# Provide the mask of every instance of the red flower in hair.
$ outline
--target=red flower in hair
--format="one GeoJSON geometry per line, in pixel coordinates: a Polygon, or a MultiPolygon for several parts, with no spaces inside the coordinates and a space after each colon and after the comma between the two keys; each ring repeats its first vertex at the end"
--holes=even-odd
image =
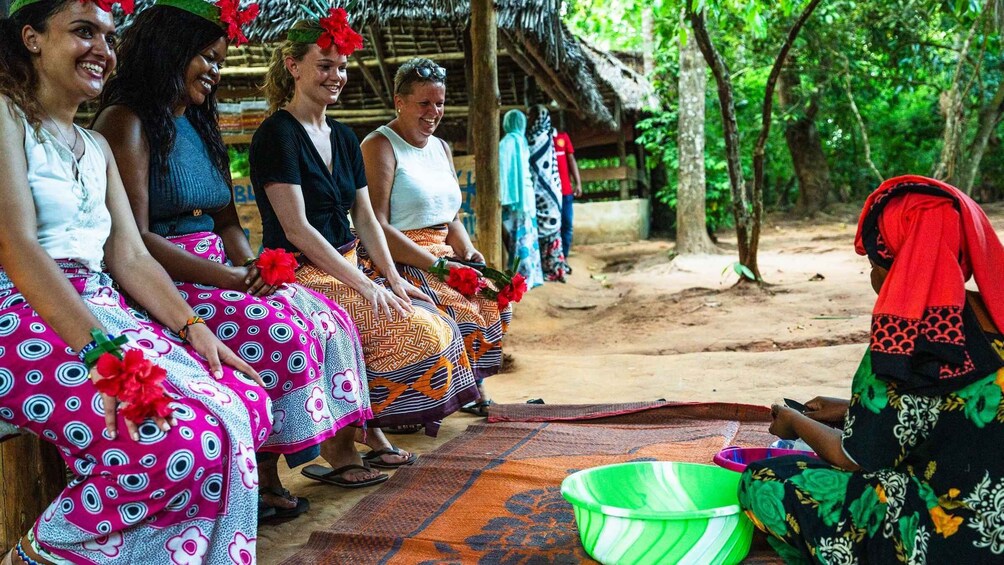
{"type": "Polygon", "coordinates": [[[118,1],[114,0],[80,0],[82,4],[91,1],[104,11],[111,12],[114,4],[119,4],[125,14],[131,14],[135,8],[134,0],[122,0],[118,1]]]}
{"type": "Polygon", "coordinates": [[[257,17],[259,11],[259,7],[257,3],[250,4],[246,10],[240,10],[240,0],[219,0],[215,3],[220,9],[220,22],[226,29],[229,40],[237,46],[239,46],[249,41],[243,32],[243,28],[257,17]]]}
{"type": "Polygon", "coordinates": [[[317,45],[323,49],[327,49],[334,45],[339,53],[347,57],[363,46],[363,37],[349,26],[347,13],[344,8],[334,8],[329,11],[329,16],[320,18],[319,23],[324,31],[317,40],[317,45]]]}
{"type": "Polygon", "coordinates": [[[275,286],[281,284],[291,284],[296,282],[295,270],[297,266],[297,262],[294,256],[286,250],[280,249],[265,249],[258,258],[255,264],[261,275],[263,281],[271,286],[275,286]]]}

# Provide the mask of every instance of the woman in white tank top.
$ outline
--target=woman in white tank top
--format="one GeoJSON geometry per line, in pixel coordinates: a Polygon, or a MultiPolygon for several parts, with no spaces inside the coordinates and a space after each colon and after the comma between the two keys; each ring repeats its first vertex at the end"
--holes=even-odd
{"type": "Polygon", "coordinates": [[[25,430],[58,447],[74,478],[12,550],[2,557],[2,564],[127,563],[229,562],[234,553],[254,556],[258,480],[253,451],[266,440],[272,419],[258,376],[200,322],[142,243],[106,139],[72,124],[80,103],[98,96],[116,64],[114,22],[107,3],[72,0],[14,0],[8,18],[0,19],[0,195],[5,220],[0,223],[0,423],[25,430]],[[145,359],[167,373],[159,383],[138,377],[147,397],[170,401],[167,417],[149,418],[142,396],[118,391],[119,399],[100,392],[96,385],[113,373],[94,369],[94,358],[113,347],[107,341],[119,342],[126,366],[135,369],[145,359]],[[109,275],[158,322],[130,310],[109,275]],[[135,401],[132,406],[119,403],[126,394],[135,401]],[[257,383],[222,364],[253,376],[257,383]]]}
{"type": "Polygon", "coordinates": [[[395,76],[395,104],[397,117],[368,136],[361,145],[374,212],[383,229],[392,255],[402,275],[410,282],[429,295],[440,309],[454,318],[465,338],[466,352],[478,382],[481,399],[461,409],[466,412],[486,417],[490,401],[484,392],[481,380],[499,372],[502,362],[502,340],[511,319],[511,305],[500,311],[497,301],[477,295],[467,298],[428,272],[435,264],[456,269],[464,266],[461,262],[484,265],[484,257],[474,246],[459,216],[462,198],[449,147],[443,140],[433,135],[445,112],[446,70],[429,59],[415,58],[401,66],[395,76]]]}

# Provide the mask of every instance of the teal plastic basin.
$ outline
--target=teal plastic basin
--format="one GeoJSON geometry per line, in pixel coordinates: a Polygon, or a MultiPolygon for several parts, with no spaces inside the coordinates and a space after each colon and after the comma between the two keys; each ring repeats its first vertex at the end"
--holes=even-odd
{"type": "Polygon", "coordinates": [[[737,564],[748,554],[754,526],[740,509],[737,497],[739,474],[716,466],[674,462],[634,462],[586,469],[568,476],[561,485],[562,496],[572,504],[582,543],[588,554],[604,565],[655,564],[737,564]]]}

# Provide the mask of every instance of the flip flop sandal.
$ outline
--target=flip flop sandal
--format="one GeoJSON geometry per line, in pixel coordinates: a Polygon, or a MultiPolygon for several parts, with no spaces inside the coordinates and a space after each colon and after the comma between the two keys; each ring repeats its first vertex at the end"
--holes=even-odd
{"type": "Polygon", "coordinates": [[[390,476],[382,473],[374,478],[361,481],[349,481],[340,476],[349,470],[370,470],[369,468],[361,465],[353,464],[347,465],[334,469],[318,464],[313,464],[305,467],[301,470],[301,474],[306,477],[314,480],[348,489],[361,488],[376,485],[385,482],[390,476]]]}
{"type": "Polygon", "coordinates": [[[258,509],[257,514],[259,523],[272,519],[273,519],[276,513],[276,508],[265,503],[260,494],[258,495],[258,509]]]}
{"type": "Polygon", "coordinates": [[[410,453],[408,458],[404,461],[396,463],[389,463],[383,460],[382,455],[394,455],[404,457],[400,449],[392,446],[393,447],[377,450],[372,450],[362,455],[362,460],[371,467],[385,469],[394,469],[413,464],[417,459],[417,455],[410,453]]]}
{"type": "Polygon", "coordinates": [[[422,424],[402,424],[404,425],[393,426],[389,426],[381,428],[385,433],[402,435],[407,434],[413,434],[423,429],[424,425],[422,424]]]}
{"type": "Polygon", "coordinates": [[[459,410],[462,412],[482,417],[487,417],[489,406],[493,405],[493,400],[489,400],[474,402],[470,404],[462,406],[459,410]]]}
{"type": "Polygon", "coordinates": [[[306,512],[311,507],[308,499],[304,497],[293,497],[290,492],[284,488],[273,487],[269,488],[260,489],[260,493],[270,494],[291,501],[295,498],[297,502],[296,506],[292,508],[287,508],[279,506],[269,505],[259,495],[259,524],[276,522],[291,519],[299,516],[306,512]],[[266,516],[262,516],[262,512],[263,504],[265,509],[271,509],[273,512],[266,516]]]}

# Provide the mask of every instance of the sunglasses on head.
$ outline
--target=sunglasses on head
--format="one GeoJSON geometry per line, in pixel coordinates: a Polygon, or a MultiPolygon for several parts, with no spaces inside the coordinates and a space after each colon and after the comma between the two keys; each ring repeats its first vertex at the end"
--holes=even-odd
{"type": "Polygon", "coordinates": [[[424,66],[416,67],[415,70],[416,74],[423,79],[436,78],[434,79],[443,80],[446,76],[446,69],[438,65],[433,66],[424,66]]]}

